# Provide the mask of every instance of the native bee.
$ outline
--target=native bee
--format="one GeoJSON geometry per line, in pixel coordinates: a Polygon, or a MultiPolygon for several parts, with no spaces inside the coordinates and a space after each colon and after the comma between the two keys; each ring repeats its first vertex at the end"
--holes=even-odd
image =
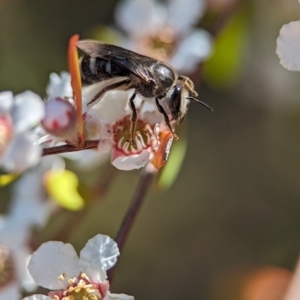
{"type": "Polygon", "coordinates": [[[146,98],[155,98],[156,105],[158,110],[164,117],[165,122],[175,137],[176,136],[170,122],[174,120],[178,123],[181,123],[188,111],[190,100],[193,100],[212,110],[208,105],[196,98],[198,95],[194,88],[193,82],[187,77],[182,75],[178,75],[172,67],[166,63],[147,56],[142,55],[120,47],[93,40],[81,40],[77,42],[77,47],[83,51],[86,55],[81,59],[80,64],[81,78],[83,85],[89,85],[97,83],[101,81],[107,81],[107,83],[91,100],[88,105],[98,102],[107,91],[116,89],[123,90],[128,90],[134,87],[134,92],[129,100],[129,105],[132,110],[131,121],[131,142],[134,143],[133,138],[137,120],[137,113],[134,101],[137,93],[146,98]],[[170,119],[163,105],[162,101],[164,101],[169,111],[170,119]]]}

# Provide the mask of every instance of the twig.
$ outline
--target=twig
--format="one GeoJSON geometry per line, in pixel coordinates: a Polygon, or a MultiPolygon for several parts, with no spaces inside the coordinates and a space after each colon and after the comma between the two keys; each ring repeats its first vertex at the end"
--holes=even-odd
{"type": "MultiPolygon", "coordinates": [[[[127,240],[136,218],[143,202],[145,198],[146,193],[151,183],[154,173],[148,171],[144,169],[139,181],[137,188],[133,196],[130,207],[128,209],[126,214],[123,219],[122,223],[118,232],[115,239],[118,245],[120,251],[121,253],[127,240]]],[[[113,268],[108,271],[108,278],[111,283],[112,281],[116,264],[113,268]]]]}
{"type": "Polygon", "coordinates": [[[58,154],[69,152],[74,152],[89,149],[97,148],[98,144],[99,144],[99,140],[86,140],[83,146],[84,147],[80,147],[69,144],[62,145],[60,146],[56,146],[52,147],[44,148],[42,152],[42,156],[58,154]]]}

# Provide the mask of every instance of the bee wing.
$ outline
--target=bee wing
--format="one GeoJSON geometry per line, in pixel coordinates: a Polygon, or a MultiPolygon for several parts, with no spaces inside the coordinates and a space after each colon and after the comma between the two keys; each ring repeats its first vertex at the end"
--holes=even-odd
{"type": "Polygon", "coordinates": [[[151,74],[148,69],[148,64],[152,63],[157,61],[154,59],[117,46],[104,43],[99,41],[91,40],[81,40],[77,42],[77,47],[87,54],[92,57],[99,57],[113,62],[119,66],[125,68],[133,74],[137,76],[146,83],[155,82],[155,80],[151,74]]]}

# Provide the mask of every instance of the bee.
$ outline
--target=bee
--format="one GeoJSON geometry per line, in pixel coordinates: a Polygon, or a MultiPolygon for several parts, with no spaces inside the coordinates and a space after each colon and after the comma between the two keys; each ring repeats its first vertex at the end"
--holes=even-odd
{"type": "Polygon", "coordinates": [[[174,130],[170,122],[175,120],[179,125],[185,117],[188,111],[191,99],[212,111],[212,108],[205,103],[197,99],[198,94],[194,89],[194,84],[188,77],[178,74],[171,66],[166,63],[147,56],[142,55],[120,47],[93,40],[81,40],[77,42],[77,47],[82,50],[85,54],[80,61],[81,80],[83,85],[91,85],[100,82],[106,82],[90,101],[88,106],[100,101],[106,92],[112,90],[128,90],[133,88],[134,92],[129,99],[129,105],[132,111],[131,119],[130,138],[130,142],[134,144],[134,137],[137,119],[137,111],[134,102],[136,95],[139,94],[146,98],[155,98],[155,102],[158,110],[163,116],[166,124],[176,139],[177,137],[174,130]],[[165,108],[167,107],[169,111],[169,115],[165,108]]]}

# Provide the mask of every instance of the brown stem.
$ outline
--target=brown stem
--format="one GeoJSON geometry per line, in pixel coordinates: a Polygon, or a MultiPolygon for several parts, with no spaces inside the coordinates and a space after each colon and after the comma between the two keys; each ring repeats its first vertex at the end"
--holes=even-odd
{"type": "MultiPolygon", "coordinates": [[[[134,194],[129,208],[128,209],[126,214],[123,219],[122,223],[118,232],[115,239],[118,245],[120,251],[121,253],[127,240],[136,218],[143,202],[145,198],[146,193],[152,181],[154,174],[151,172],[144,170],[141,176],[136,190],[134,194]]],[[[111,283],[112,281],[116,264],[113,268],[108,271],[108,278],[111,283]]]]}
{"type": "Polygon", "coordinates": [[[97,148],[98,144],[99,144],[99,140],[86,140],[84,143],[83,147],[80,147],[69,144],[65,144],[65,145],[43,148],[42,155],[42,156],[58,154],[69,152],[81,151],[82,150],[97,148]]]}

